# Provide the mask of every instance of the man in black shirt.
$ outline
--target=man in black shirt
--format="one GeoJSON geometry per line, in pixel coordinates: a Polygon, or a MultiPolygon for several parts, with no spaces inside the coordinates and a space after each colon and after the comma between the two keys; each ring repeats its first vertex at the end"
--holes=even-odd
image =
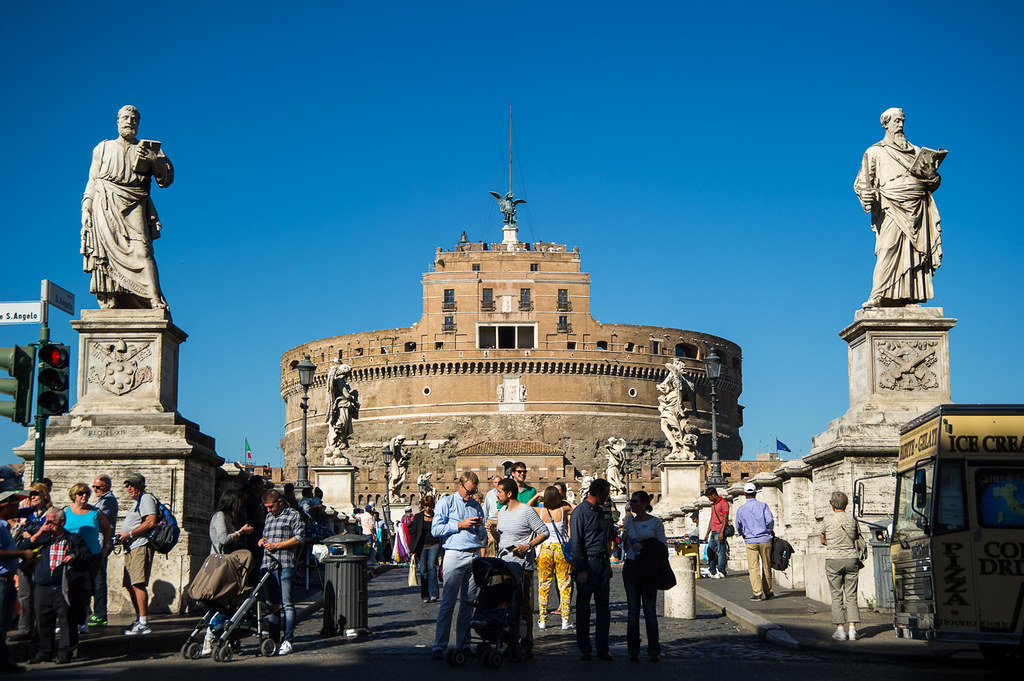
{"type": "Polygon", "coordinates": [[[595,643],[598,659],[612,660],[609,647],[610,609],[610,583],[611,571],[608,552],[609,521],[602,507],[610,497],[610,486],[607,480],[598,478],[591,483],[586,499],[577,506],[570,517],[570,532],[573,569],[577,586],[577,644],[583,660],[590,660],[592,652],[590,637],[591,598],[593,598],[596,611],[595,624],[595,643]]]}

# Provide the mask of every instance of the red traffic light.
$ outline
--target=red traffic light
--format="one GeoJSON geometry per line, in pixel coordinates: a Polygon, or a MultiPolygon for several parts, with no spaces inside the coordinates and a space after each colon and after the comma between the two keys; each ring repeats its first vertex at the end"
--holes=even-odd
{"type": "Polygon", "coordinates": [[[61,369],[68,366],[69,355],[66,346],[58,344],[47,344],[40,349],[39,356],[40,361],[50,365],[55,368],[61,369]]]}

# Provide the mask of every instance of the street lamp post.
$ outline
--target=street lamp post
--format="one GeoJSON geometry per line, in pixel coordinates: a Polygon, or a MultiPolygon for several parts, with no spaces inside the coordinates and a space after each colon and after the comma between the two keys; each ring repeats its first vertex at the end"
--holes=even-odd
{"type": "Polygon", "coordinates": [[[316,365],[311,362],[310,355],[306,354],[304,358],[296,367],[299,374],[299,383],[303,390],[300,406],[302,413],[302,432],[296,485],[300,490],[310,486],[308,478],[307,444],[308,391],[312,383],[316,365]]]}
{"type": "Polygon", "coordinates": [[[384,520],[389,536],[393,536],[393,526],[391,518],[390,493],[390,467],[395,457],[396,453],[392,451],[389,445],[386,445],[383,450],[384,473],[385,483],[385,491],[383,503],[384,520]]]}
{"type": "Polygon", "coordinates": [[[708,486],[715,488],[725,487],[727,483],[722,475],[720,458],[718,446],[717,409],[718,398],[716,386],[721,374],[721,359],[717,354],[715,348],[711,348],[704,361],[706,369],[706,374],[710,384],[711,409],[712,413],[712,447],[711,470],[710,474],[706,481],[708,486]]]}

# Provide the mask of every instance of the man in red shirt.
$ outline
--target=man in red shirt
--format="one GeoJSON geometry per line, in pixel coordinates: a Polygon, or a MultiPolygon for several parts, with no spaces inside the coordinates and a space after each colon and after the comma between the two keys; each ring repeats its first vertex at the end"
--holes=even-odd
{"type": "Polygon", "coordinates": [[[718,579],[726,576],[726,565],[728,558],[728,548],[725,535],[725,528],[728,523],[729,511],[729,503],[719,495],[715,488],[709,487],[703,493],[712,504],[710,518],[704,539],[707,543],[709,555],[714,551],[715,557],[709,560],[709,572],[712,577],[718,579]]]}

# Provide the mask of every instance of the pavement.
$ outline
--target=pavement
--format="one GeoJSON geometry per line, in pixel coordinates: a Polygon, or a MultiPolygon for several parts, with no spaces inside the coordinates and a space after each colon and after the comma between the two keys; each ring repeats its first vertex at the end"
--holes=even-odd
{"type": "MultiPolygon", "coordinates": [[[[88,632],[80,635],[80,641],[77,650],[77,659],[90,659],[145,656],[179,650],[202,617],[202,611],[186,615],[175,615],[161,614],[151,615],[149,619],[152,634],[138,636],[126,636],[123,632],[134,619],[134,614],[110,615],[107,626],[90,626],[88,632]]],[[[295,591],[297,620],[302,621],[323,607],[323,595],[319,589],[306,592],[300,587],[295,591]]],[[[8,642],[12,662],[23,663],[32,657],[36,647],[28,642],[8,642]]]]}
{"type": "MultiPolygon", "coordinates": [[[[904,640],[896,637],[889,614],[862,610],[857,641],[834,641],[829,605],[809,599],[803,591],[777,589],[774,599],[750,602],[751,589],[745,572],[720,579],[699,578],[696,583],[697,617],[694,621],[659,617],[665,658],[706,656],[728,658],[741,650],[746,658],[766,660],[805,660],[826,655],[839,662],[846,660],[907,663],[955,660],[958,664],[982,659],[975,645],[904,640]],[[765,647],[756,637],[772,645],[765,647]]],[[[352,640],[341,637],[326,639],[320,635],[323,594],[318,590],[306,592],[296,589],[296,651],[360,651],[360,655],[424,659],[428,658],[437,604],[421,604],[417,589],[406,586],[406,568],[382,568],[369,585],[370,636],[352,640]]],[[[149,618],[153,633],[145,636],[125,636],[122,632],[134,618],[130,615],[113,616],[107,627],[93,627],[81,637],[76,658],[93,663],[176,654],[202,616],[198,613],[187,615],[157,615],[149,618]]],[[[559,630],[560,618],[552,612],[547,619],[552,628],[536,631],[536,648],[539,653],[576,659],[574,632],[559,630]]],[[[617,568],[613,568],[612,595],[612,652],[625,657],[625,598],[617,568]]],[[[29,643],[9,643],[12,661],[23,662],[34,652],[29,643]]],[[[553,589],[547,611],[556,607],[557,591],[553,589]]]]}
{"type": "Polygon", "coordinates": [[[720,611],[745,629],[756,634],[769,643],[792,650],[840,656],[855,655],[860,659],[868,658],[882,660],[911,662],[916,658],[934,660],[938,658],[982,659],[977,646],[970,644],[918,641],[898,638],[893,627],[892,615],[862,608],[857,641],[836,641],[831,638],[837,626],[832,623],[830,605],[806,597],[806,592],[776,588],[774,598],[762,601],[750,601],[752,593],[747,572],[733,573],[722,579],[702,578],[697,580],[696,595],[701,602],[720,611]]]}

